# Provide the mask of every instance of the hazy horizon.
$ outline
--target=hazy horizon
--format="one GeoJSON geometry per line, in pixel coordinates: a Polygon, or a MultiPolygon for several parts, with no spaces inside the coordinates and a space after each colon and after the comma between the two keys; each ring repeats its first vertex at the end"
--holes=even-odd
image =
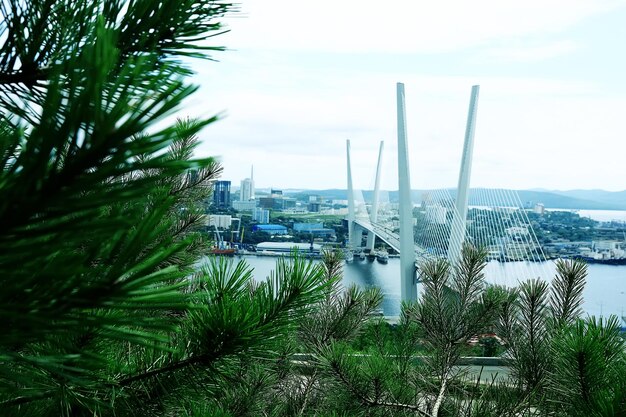
{"type": "MultiPolygon", "coordinates": [[[[515,189],[513,190],[524,191],[553,192],[574,192],[578,191],[585,192],[591,192],[595,191],[611,193],[619,193],[626,192],[626,189],[613,191],[598,188],[590,189],[562,189],[564,190],[556,189],[534,188],[524,188],[522,189],[515,189]]],[[[292,191],[313,191],[336,190],[347,190],[347,187],[315,188],[291,187],[269,186],[261,186],[255,185],[255,190],[269,190],[274,189],[292,191]]],[[[456,186],[443,186],[445,187],[431,188],[420,188],[410,187],[413,191],[417,190],[444,189],[456,189],[456,186]]],[[[239,188],[239,181],[233,181],[226,178],[220,178],[220,180],[231,181],[231,190],[239,188]]],[[[382,192],[397,192],[399,188],[391,189],[381,189],[382,192]]],[[[491,187],[471,186],[471,188],[502,188],[500,187],[491,187]]],[[[373,191],[373,188],[364,188],[358,190],[365,191],[373,191]]]]}

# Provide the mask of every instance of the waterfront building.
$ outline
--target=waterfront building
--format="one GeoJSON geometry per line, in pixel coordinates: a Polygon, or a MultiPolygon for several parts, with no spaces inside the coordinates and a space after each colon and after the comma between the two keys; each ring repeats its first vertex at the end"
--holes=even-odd
{"type": "Polygon", "coordinates": [[[211,229],[215,227],[222,229],[229,229],[231,225],[232,221],[232,217],[229,215],[209,215],[207,219],[207,225],[211,229]]]}
{"type": "Polygon", "coordinates": [[[231,181],[215,181],[213,188],[213,207],[220,209],[224,209],[229,208],[231,204],[230,191],[231,185],[231,181]]]}
{"type": "Polygon", "coordinates": [[[286,235],[287,233],[287,229],[286,227],[282,225],[268,224],[259,224],[253,226],[252,231],[260,231],[268,233],[271,235],[286,235]]]}
{"type": "Polygon", "coordinates": [[[256,245],[257,252],[291,253],[295,250],[301,253],[308,253],[319,254],[322,248],[319,244],[302,243],[286,242],[263,242],[256,245]]]}

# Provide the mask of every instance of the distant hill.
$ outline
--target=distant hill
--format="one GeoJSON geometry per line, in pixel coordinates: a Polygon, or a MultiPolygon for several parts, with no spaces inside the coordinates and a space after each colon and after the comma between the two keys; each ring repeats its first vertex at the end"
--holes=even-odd
{"type": "MultiPolygon", "coordinates": [[[[616,192],[612,192],[601,190],[581,190],[559,191],[518,190],[519,197],[523,204],[528,203],[543,203],[546,208],[578,209],[599,210],[626,210],[626,191],[616,192]]],[[[347,190],[343,189],[329,189],[325,190],[299,190],[295,194],[320,195],[328,199],[332,199],[343,200],[347,199],[347,190]]],[[[412,198],[415,203],[420,202],[423,193],[428,192],[428,190],[412,190],[412,198]]],[[[394,202],[398,202],[398,191],[384,191],[388,196],[389,201],[394,202]]],[[[369,190],[362,190],[363,196],[367,201],[372,198],[373,191],[369,190]]],[[[455,190],[449,190],[453,198],[456,194],[455,190]]]]}
{"type": "Polygon", "coordinates": [[[518,193],[522,202],[531,201],[535,203],[543,203],[546,208],[580,209],[599,210],[626,210],[626,194],[622,201],[618,200],[611,201],[609,200],[597,199],[592,196],[583,194],[579,195],[574,194],[568,195],[567,192],[553,191],[547,192],[524,190],[519,190],[518,193]]]}
{"type": "Polygon", "coordinates": [[[574,198],[593,201],[595,202],[618,206],[623,209],[626,209],[626,190],[622,191],[614,192],[596,189],[592,190],[587,190],[549,191],[552,193],[574,198]]]}

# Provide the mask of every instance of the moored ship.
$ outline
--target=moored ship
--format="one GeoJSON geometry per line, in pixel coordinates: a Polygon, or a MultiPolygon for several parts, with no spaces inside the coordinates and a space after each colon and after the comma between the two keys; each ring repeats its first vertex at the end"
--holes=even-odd
{"type": "Polygon", "coordinates": [[[624,248],[624,242],[612,241],[593,241],[591,247],[592,248],[582,248],[580,253],[581,254],[575,257],[590,263],[613,265],[626,265],[626,251],[624,248]]]}
{"type": "Polygon", "coordinates": [[[376,257],[376,259],[379,263],[386,264],[388,263],[388,253],[385,251],[378,251],[376,257]]]}

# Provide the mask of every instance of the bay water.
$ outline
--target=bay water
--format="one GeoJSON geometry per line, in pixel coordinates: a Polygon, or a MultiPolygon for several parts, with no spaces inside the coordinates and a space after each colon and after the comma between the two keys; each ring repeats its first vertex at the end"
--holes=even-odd
{"type": "MultiPolygon", "coordinates": [[[[585,314],[597,316],[607,316],[612,314],[623,317],[626,306],[626,266],[619,266],[595,264],[589,264],[587,281],[584,293],[584,303],[583,307],[585,314]]],[[[344,263],[343,272],[343,282],[344,286],[355,284],[361,287],[380,287],[385,297],[381,306],[384,316],[397,316],[400,312],[400,260],[396,258],[390,258],[388,264],[382,264],[365,260],[361,261],[356,259],[350,263],[344,263]]],[[[487,282],[508,286],[516,286],[518,281],[539,276],[547,277],[551,280],[555,273],[555,264],[551,261],[539,263],[508,262],[502,263],[495,261],[490,261],[485,270],[487,282]]],[[[264,256],[246,256],[242,258],[254,269],[254,278],[260,280],[266,278],[274,268],[276,263],[276,258],[264,256]]],[[[421,287],[418,283],[418,292],[421,287]]]]}

